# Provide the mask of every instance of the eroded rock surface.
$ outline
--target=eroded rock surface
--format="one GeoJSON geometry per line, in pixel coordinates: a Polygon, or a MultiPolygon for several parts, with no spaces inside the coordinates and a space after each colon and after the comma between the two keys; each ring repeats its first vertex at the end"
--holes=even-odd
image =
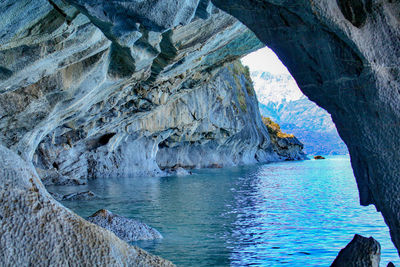
{"type": "Polygon", "coordinates": [[[346,247],[341,250],[331,266],[334,267],[379,267],[381,251],[381,247],[378,241],[371,237],[367,238],[356,234],[350,243],[346,247]]]}
{"type": "MultiPolygon", "coordinates": [[[[263,46],[253,33],[234,18],[214,7],[210,1],[133,1],[27,0],[15,1],[8,0],[0,2],[0,143],[17,153],[28,163],[32,163],[45,184],[79,185],[99,176],[151,175],[164,174],[164,170],[178,170],[182,168],[215,167],[264,161],[281,160],[274,150],[266,129],[261,121],[254,92],[247,72],[237,63],[229,64],[243,55],[263,46]]],[[[33,265],[62,265],[69,261],[87,263],[89,258],[100,265],[141,265],[170,264],[137,249],[131,248],[108,232],[87,223],[58,204],[44,190],[33,169],[22,167],[25,163],[10,152],[9,160],[18,160],[3,170],[7,176],[2,198],[2,215],[16,219],[10,224],[5,221],[1,238],[3,253],[2,261],[16,266],[21,262],[29,262],[33,265]],[[26,180],[33,176],[32,187],[26,180]],[[50,251],[56,255],[50,257],[50,251]]],[[[4,158],[9,150],[4,149],[4,158]]]]}
{"type": "Polygon", "coordinates": [[[131,246],[118,238],[111,232],[86,221],[61,205],[50,196],[42,184],[33,167],[7,148],[0,146],[0,251],[0,266],[7,266],[80,266],[84,265],[89,266],[175,266],[170,262],[155,256],[151,255],[139,248],[131,246]]]}
{"type": "Polygon", "coordinates": [[[254,93],[248,73],[238,63],[224,68],[224,64],[262,46],[256,36],[234,18],[217,9],[208,1],[179,3],[174,1],[152,1],[144,4],[134,1],[104,3],[100,1],[51,1],[27,2],[23,10],[18,4],[8,0],[0,11],[15,24],[3,32],[0,54],[5,75],[0,82],[2,90],[0,97],[1,109],[2,143],[20,154],[28,161],[32,160],[44,184],[72,185],[85,184],[89,179],[101,176],[160,175],[172,168],[194,168],[264,162],[285,159],[276,154],[260,119],[254,93]],[[154,17],[154,11],[167,8],[160,17],[154,17]],[[24,21],[17,23],[14,17],[24,17],[24,21]],[[37,8],[33,14],[27,10],[37,8]],[[52,27],[47,26],[49,21],[53,22],[52,27]]]}
{"type": "Polygon", "coordinates": [[[123,217],[103,209],[96,212],[88,218],[88,221],[100,226],[112,232],[118,236],[118,237],[127,242],[131,242],[141,240],[150,240],[159,239],[163,238],[161,234],[155,229],[139,221],[123,217]]]}
{"type": "MultiPolygon", "coordinates": [[[[200,155],[209,144],[218,143],[219,138],[206,142],[210,136],[224,136],[227,128],[235,145],[240,135],[253,141],[245,149],[235,146],[234,151],[244,151],[232,158],[227,148],[231,139],[223,139],[216,153],[226,157],[226,162],[240,162],[250,159],[252,154],[264,159],[276,156],[263,129],[254,130],[259,122],[251,120],[249,130],[240,131],[240,120],[215,126],[202,124],[211,118],[202,118],[198,128],[190,127],[198,122],[198,114],[206,114],[188,107],[184,113],[178,112],[184,105],[183,98],[197,97],[193,89],[198,89],[203,98],[212,93],[223,64],[262,46],[258,39],[237,20],[213,7],[210,1],[120,1],[4,0],[0,5],[0,142],[29,162],[33,162],[46,182],[61,181],[79,184],[100,173],[106,174],[111,170],[120,175],[132,173],[162,173],[159,164],[165,167],[192,164],[192,159],[187,157],[169,161],[159,151],[173,148],[181,155],[200,155]],[[193,138],[195,146],[187,146],[193,138]],[[199,132],[205,136],[196,137],[199,132]]],[[[373,204],[382,212],[396,246],[400,248],[400,200],[399,196],[400,164],[400,127],[400,48],[400,5],[399,1],[263,0],[212,0],[215,4],[246,23],[262,41],[275,51],[288,68],[305,94],[331,113],[339,133],[348,146],[363,205],[373,204]]],[[[8,246],[17,250],[3,258],[9,261],[29,260],[28,252],[34,256],[42,241],[53,236],[42,229],[33,228],[33,237],[24,252],[11,235],[1,235],[2,241],[6,238],[8,246]]],[[[86,229],[78,218],[57,205],[53,228],[73,221],[66,229],[74,233],[72,242],[85,244],[86,229]]],[[[85,254],[97,259],[108,253],[113,256],[101,258],[111,261],[131,262],[122,243],[100,236],[104,250],[85,254]]],[[[26,218],[14,222],[15,227],[23,226],[25,221],[34,221],[37,207],[29,204],[11,211],[17,215],[26,214],[26,218]]],[[[236,87],[237,95],[227,97],[234,99],[240,115],[243,106],[252,107],[243,88],[236,87]]],[[[7,169],[10,184],[19,187],[20,170],[14,166],[7,169]]],[[[53,209],[54,203],[41,188],[36,198],[44,198],[40,210],[53,209]]],[[[82,250],[64,252],[70,248],[62,247],[59,258],[48,259],[63,263],[63,257],[76,257],[82,250]]],[[[18,191],[22,198],[32,198],[29,185],[18,191]]],[[[6,192],[1,201],[12,201],[12,195],[6,192]]],[[[24,230],[20,238],[32,238],[24,230]]],[[[55,246],[50,239],[43,248],[55,246]]],[[[2,208],[11,217],[6,204],[2,208]]]]}
{"type": "Polygon", "coordinates": [[[331,114],[339,134],[348,147],[360,195],[360,201],[362,205],[374,204],[384,217],[391,231],[391,236],[397,248],[400,249],[400,201],[398,197],[400,189],[400,162],[396,159],[400,159],[400,124],[400,1],[352,1],[342,0],[334,1],[328,0],[308,1],[266,0],[262,1],[244,0],[212,0],[214,4],[233,15],[247,25],[267,45],[274,50],[292,74],[303,93],[331,114]]]}

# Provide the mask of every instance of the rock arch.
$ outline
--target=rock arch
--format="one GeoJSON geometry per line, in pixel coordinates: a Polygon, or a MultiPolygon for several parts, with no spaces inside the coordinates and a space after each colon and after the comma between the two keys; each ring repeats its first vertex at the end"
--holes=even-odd
{"type": "Polygon", "coordinates": [[[400,247],[400,200],[399,196],[400,174],[400,97],[400,7],[399,1],[347,1],[343,0],[331,1],[257,1],[213,0],[214,4],[236,17],[249,27],[263,42],[275,51],[294,77],[304,94],[330,113],[340,135],[349,148],[351,160],[359,191],[361,205],[374,204],[382,214],[390,229],[392,240],[399,251],[400,247]]]}
{"type": "MultiPolygon", "coordinates": [[[[220,15],[212,7],[210,0],[161,0],[147,1],[55,0],[19,1],[7,0],[0,3],[0,42],[0,154],[3,177],[0,181],[3,204],[0,211],[2,249],[16,233],[28,238],[27,231],[35,233],[26,246],[14,241],[11,250],[0,250],[5,265],[15,263],[19,253],[35,263],[53,252],[44,249],[42,254],[27,254],[26,247],[36,250],[37,240],[47,240],[54,245],[50,235],[43,238],[40,229],[51,229],[52,221],[46,218],[57,212],[59,218],[54,218],[55,226],[65,227],[60,239],[67,245],[69,232],[74,234],[74,240],[80,240],[86,236],[106,242],[101,251],[96,251],[97,245],[88,238],[83,245],[93,252],[93,258],[101,263],[117,262],[121,265],[132,263],[143,264],[160,264],[160,260],[126,246],[109,233],[93,227],[54,201],[47,193],[30,163],[39,144],[46,139],[49,144],[60,142],[59,151],[66,151],[68,159],[81,157],[90,147],[107,153],[124,140],[137,140],[133,150],[142,147],[148,159],[154,159],[153,148],[171,133],[158,125],[143,119],[148,111],[177,96],[181,85],[188,89],[197,82],[207,83],[208,76],[190,75],[201,70],[211,74],[217,66],[237,58],[260,46],[259,41],[232,17],[220,15]],[[17,228],[3,217],[15,215],[17,228]],[[136,135],[137,129],[149,128],[148,135],[136,135]],[[193,34],[185,35],[185,26],[189,27],[193,34]],[[152,87],[140,80],[158,84],[152,87]],[[42,224],[33,223],[32,218],[41,220],[42,224]],[[26,163],[13,153],[17,151],[26,163]],[[149,130],[159,131],[156,137],[149,130]],[[82,146],[74,146],[83,139],[82,146]],[[109,253],[115,256],[110,262],[109,253]],[[198,24],[190,24],[197,19],[198,24]]],[[[288,68],[305,94],[311,99],[330,112],[342,138],[348,145],[362,205],[374,204],[383,214],[396,247],[400,249],[400,162],[400,93],[399,2],[394,0],[298,0],[213,0],[214,4],[239,19],[255,32],[259,39],[275,51],[288,68]]],[[[63,254],[75,261],[88,260],[79,250],[63,254]]],[[[54,169],[62,168],[61,164],[51,162],[54,169]]],[[[186,117],[190,119],[196,114],[188,112],[186,117]]],[[[96,161],[95,153],[86,156],[96,161]]],[[[154,161],[147,164],[152,168],[154,161]]]]}

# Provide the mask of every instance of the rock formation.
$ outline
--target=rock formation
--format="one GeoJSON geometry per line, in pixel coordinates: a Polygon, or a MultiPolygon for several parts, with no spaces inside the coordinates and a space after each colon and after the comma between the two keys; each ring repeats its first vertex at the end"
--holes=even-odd
{"type": "Polygon", "coordinates": [[[127,242],[131,242],[141,240],[149,240],[160,239],[163,237],[156,229],[152,228],[145,224],[135,220],[126,218],[115,214],[107,210],[102,209],[96,212],[88,218],[88,221],[100,226],[112,232],[118,236],[118,237],[127,242]]]}
{"type": "MultiPolygon", "coordinates": [[[[3,19],[0,23],[0,143],[18,154],[27,162],[22,164],[34,164],[35,170],[30,170],[36,178],[36,172],[45,184],[84,184],[89,179],[100,176],[155,175],[182,168],[217,167],[230,165],[280,160],[285,159],[275,152],[267,131],[261,120],[254,91],[247,71],[238,63],[231,63],[243,55],[263,46],[256,36],[236,19],[214,7],[209,1],[95,1],[31,0],[0,2],[0,14],[3,19]]],[[[41,228],[56,227],[71,214],[60,205],[59,212],[53,212],[50,197],[46,194],[40,206],[39,220],[55,215],[53,226],[42,223],[41,228]]],[[[71,228],[78,237],[71,244],[88,234],[79,227],[83,223],[78,224],[72,223],[71,228]]],[[[14,265],[13,259],[20,251],[9,250],[4,252],[5,263],[14,265]]],[[[40,235],[45,233],[20,221],[21,226],[40,235]]],[[[23,174],[15,171],[15,183],[22,182],[23,174]]],[[[99,237],[107,246],[115,246],[114,241],[99,237]]],[[[33,211],[27,209],[24,213],[27,218],[36,216],[33,211]]],[[[27,246],[35,249],[36,239],[32,239],[27,246]]],[[[4,236],[13,236],[13,231],[4,229],[4,236]]],[[[48,242],[45,247],[52,251],[55,243],[48,242]]],[[[19,198],[30,197],[21,191],[19,198]]],[[[130,260],[121,258],[122,263],[130,260]]],[[[101,255],[93,253],[94,258],[101,255]]],[[[137,251],[127,247],[123,249],[137,251]]],[[[60,259],[66,254],[60,253],[60,259]]]]}
{"type": "Polygon", "coordinates": [[[175,167],[196,168],[217,165],[222,166],[278,160],[260,119],[254,93],[248,73],[236,63],[223,69],[223,63],[228,62],[262,46],[252,32],[235,19],[210,5],[205,6],[199,5],[193,14],[182,6],[181,12],[173,9],[171,14],[162,19],[154,17],[153,8],[165,8],[164,3],[155,2],[144,9],[133,2],[127,2],[125,7],[140,17],[139,21],[133,22],[124,14],[116,10],[120,8],[118,2],[100,8],[101,2],[82,3],[73,0],[71,6],[64,1],[42,1],[38,9],[39,2],[31,3],[21,10],[16,2],[4,9],[2,16],[10,18],[10,29],[4,30],[0,56],[10,75],[2,77],[3,88],[0,100],[3,115],[0,119],[3,133],[1,143],[21,154],[28,161],[32,160],[44,184],[84,184],[88,179],[100,176],[161,175],[164,170],[175,167]],[[16,17],[25,17],[24,21],[11,24],[16,17]],[[34,9],[36,13],[27,13],[29,8],[34,9]],[[159,19],[166,22],[161,28],[159,19]],[[172,22],[170,16],[177,16],[172,22]],[[52,20],[52,27],[46,26],[52,20]]]}
{"type": "Polygon", "coordinates": [[[31,164],[26,163],[15,153],[4,147],[0,146],[0,251],[0,266],[7,266],[174,266],[172,263],[147,253],[139,248],[130,246],[110,232],[85,220],[64,207],[52,198],[45,189],[31,164]]]}
{"type": "Polygon", "coordinates": [[[356,234],[350,243],[344,248],[340,251],[337,257],[332,264],[331,267],[379,267],[380,262],[381,248],[380,244],[372,237],[368,238],[361,236],[356,234]]]}
{"type": "Polygon", "coordinates": [[[262,117],[263,122],[267,128],[271,141],[274,146],[275,152],[282,158],[286,160],[297,160],[306,159],[306,155],[302,152],[303,144],[292,134],[283,133],[279,125],[267,117],[262,117]]]}
{"type": "Polygon", "coordinates": [[[387,0],[378,1],[318,0],[309,1],[265,0],[261,1],[247,0],[212,0],[213,3],[237,18],[245,24],[268,46],[274,51],[286,66],[305,95],[329,112],[337,128],[339,134],[348,147],[362,205],[374,204],[377,210],[381,212],[390,229],[392,240],[399,251],[400,248],[400,197],[399,199],[400,162],[394,159],[400,158],[400,125],[400,5],[399,1],[387,0]]]}
{"type": "MultiPolygon", "coordinates": [[[[11,223],[2,219],[1,251],[3,263],[15,265],[23,261],[38,265],[42,259],[48,263],[65,263],[69,259],[121,265],[152,265],[162,261],[127,245],[108,232],[85,222],[54,201],[43,188],[33,168],[27,165],[33,163],[45,183],[80,184],[97,175],[155,174],[169,168],[206,166],[210,164],[235,164],[276,159],[277,155],[259,116],[254,96],[243,72],[234,73],[234,66],[224,65],[264,45],[243,24],[214,7],[209,0],[104,1],[100,0],[6,0],[0,2],[0,141],[2,148],[3,177],[1,191],[1,218],[16,218],[11,223]],[[196,161],[211,150],[210,160],[196,161]],[[49,250],[60,252],[48,258],[49,250]],[[59,229],[60,235],[54,236],[54,229],[59,229]],[[18,153],[23,160],[19,159],[12,151],[18,153]],[[166,157],[173,152],[177,157],[166,157]],[[24,238],[24,248],[19,241],[24,238]]],[[[400,105],[399,50],[400,22],[398,1],[370,1],[320,0],[316,1],[258,0],[212,0],[215,4],[244,22],[263,43],[271,47],[284,62],[305,94],[331,113],[340,135],[348,146],[363,205],[374,204],[382,213],[391,230],[392,240],[400,248],[400,204],[398,184],[400,171],[400,138],[400,105]]]]}

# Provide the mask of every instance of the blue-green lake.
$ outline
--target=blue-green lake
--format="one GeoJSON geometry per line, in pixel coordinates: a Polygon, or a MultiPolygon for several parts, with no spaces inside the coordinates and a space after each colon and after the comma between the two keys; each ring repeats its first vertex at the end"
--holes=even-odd
{"type": "Polygon", "coordinates": [[[83,217],[87,217],[99,209],[107,209],[117,214],[142,221],[159,230],[165,238],[159,241],[137,242],[133,244],[172,261],[179,266],[329,266],[339,252],[352,238],[355,233],[368,237],[372,236],[379,241],[382,247],[382,267],[391,261],[396,265],[400,264],[397,252],[391,242],[388,229],[381,216],[373,206],[360,207],[357,188],[348,156],[332,156],[324,160],[312,160],[293,162],[286,162],[218,169],[196,170],[193,175],[178,177],[174,176],[157,178],[151,177],[130,177],[122,179],[105,178],[94,180],[83,186],[51,187],[50,191],[64,193],[91,190],[101,198],[88,201],[65,201],[63,204],[83,217]]]}

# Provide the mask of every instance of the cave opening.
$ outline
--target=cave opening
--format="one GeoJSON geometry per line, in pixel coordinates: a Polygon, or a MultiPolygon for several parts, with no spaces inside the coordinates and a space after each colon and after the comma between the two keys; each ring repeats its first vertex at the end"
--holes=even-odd
{"type": "MultiPolygon", "coordinates": [[[[399,6],[397,1],[286,1],[220,0],[182,1],[117,1],[89,3],[82,0],[54,1],[39,0],[16,3],[7,0],[0,4],[0,14],[6,18],[0,28],[2,39],[0,53],[1,115],[2,133],[0,157],[4,196],[0,219],[9,218],[2,229],[0,242],[3,247],[11,247],[0,260],[7,265],[49,259],[51,266],[67,260],[91,263],[95,257],[102,263],[118,262],[129,265],[150,261],[168,263],[127,245],[106,231],[97,228],[55,202],[43,187],[65,194],[69,190],[94,189],[101,198],[87,199],[95,195],[87,192],[74,201],[62,203],[84,217],[93,213],[95,207],[115,209],[126,217],[139,217],[167,234],[163,243],[139,244],[151,252],[183,265],[261,265],[269,263],[292,264],[328,263],[347,242],[338,244],[345,234],[362,233],[368,236],[376,225],[374,234],[389,232],[371,203],[384,217],[395,245],[400,248],[400,201],[398,197],[399,166],[399,78],[399,6]],[[267,118],[273,133],[280,138],[271,143],[259,113],[258,99],[249,81],[250,73],[236,61],[248,52],[264,45],[271,47],[290,70],[304,94],[329,112],[351,154],[351,166],[348,159],[286,162],[298,158],[302,146],[267,118]],[[195,171],[195,175],[185,172],[159,178],[168,168],[181,171],[180,166],[191,168],[218,167],[195,171]],[[353,176],[357,179],[360,204],[366,205],[367,217],[355,203],[359,200],[353,176]],[[15,236],[15,227],[19,236],[33,237],[22,244],[15,236]],[[54,258],[53,247],[60,247],[59,254],[54,258]],[[348,206],[347,195],[352,197],[352,206],[348,206]],[[331,242],[326,246],[320,245],[322,239],[331,242]],[[38,244],[49,249],[38,250],[38,244]],[[71,189],[71,183],[81,185],[71,189]],[[75,253],[83,249],[89,253],[75,253]]],[[[284,108],[304,97],[289,99],[285,96],[270,105],[269,112],[284,108]]],[[[290,133],[300,126],[301,116],[296,116],[294,121],[282,121],[283,130],[290,133]]],[[[382,251],[386,253],[389,239],[386,235],[382,251]]],[[[261,73],[256,79],[277,78],[261,73]]],[[[392,259],[397,252],[390,247],[391,255],[383,258],[392,259]]]]}
{"type": "Polygon", "coordinates": [[[329,113],[310,100],[302,92],[288,70],[273,51],[269,47],[264,47],[247,55],[241,59],[242,63],[250,69],[250,75],[256,93],[261,116],[269,118],[278,124],[283,132],[296,136],[304,145],[303,151],[311,157],[318,155],[348,155],[348,151],[347,147],[340,137],[329,113]]]}

